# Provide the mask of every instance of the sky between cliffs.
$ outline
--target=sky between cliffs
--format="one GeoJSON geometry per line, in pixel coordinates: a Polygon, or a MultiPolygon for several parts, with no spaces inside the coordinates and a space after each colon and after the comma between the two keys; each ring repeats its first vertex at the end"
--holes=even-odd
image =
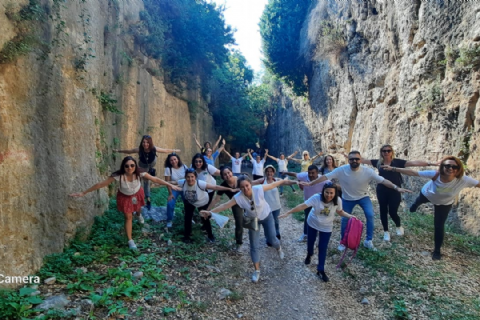
{"type": "Polygon", "coordinates": [[[262,63],[263,55],[261,52],[261,38],[258,25],[264,8],[268,1],[269,0],[209,0],[219,5],[225,5],[226,9],[224,13],[226,23],[236,30],[235,35],[235,39],[238,46],[236,47],[240,50],[256,73],[260,72],[264,68],[262,63]]]}

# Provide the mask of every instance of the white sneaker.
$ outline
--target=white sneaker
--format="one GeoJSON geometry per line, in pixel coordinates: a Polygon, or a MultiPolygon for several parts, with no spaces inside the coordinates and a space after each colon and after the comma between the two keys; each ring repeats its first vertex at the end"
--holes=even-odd
{"type": "Polygon", "coordinates": [[[252,275],[252,282],[256,283],[257,282],[259,281],[260,275],[260,270],[255,270],[253,274],[252,275]]]}
{"type": "Polygon", "coordinates": [[[277,251],[280,259],[283,260],[284,258],[284,253],[281,247],[277,250],[277,251]]]}
{"type": "Polygon", "coordinates": [[[398,227],[397,229],[396,227],[396,232],[397,236],[403,236],[404,234],[404,228],[402,227],[398,227]]]}
{"type": "Polygon", "coordinates": [[[135,240],[129,240],[128,243],[129,249],[133,250],[137,250],[137,247],[134,241],[135,240]]]}
{"type": "Polygon", "coordinates": [[[336,248],[340,251],[343,251],[347,248],[342,244],[341,244],[336,248]]]}
{"type": "Polygon", "coordinates": [[[385,231],[384,234],[383,240],[386,241],[390,241],[390,235],[388,231],[385,231]]]}
{"type": "Polygon", "coordinates": [[[166,227],[168,228],[172,228],[173,224],[172,221],[167,221],[166,227]]]}
{"type": "Polygon", "coordinates": [[[144,220],[143,215],[142,217],[141,213],[137,213],[137,217],[140,224],[144,224],[145,221],[144,220]]]}
{"type": "Polygon", "coordinates": [[[241,252],[242,244],[235,244],[234,251],[238,253],[239,253],[241,252]]]}
{"type": "Polygon", "coordinates": [[[307,240],[307,236],[308,235],[304,234],[298,239],[298,242],[306,242],[307,240]]]}
{"type": "Polygon", "coordinates": [[[373,251],[376,251],[376,249],[373,244],[372,240],[365,240],[363,244],[364,246],[365,247],[373,251]]]}

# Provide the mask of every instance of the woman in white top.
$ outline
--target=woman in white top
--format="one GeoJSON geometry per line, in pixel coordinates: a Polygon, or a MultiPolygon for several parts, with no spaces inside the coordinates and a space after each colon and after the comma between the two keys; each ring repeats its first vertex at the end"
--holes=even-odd
{"type": "Polygon", "coordinates": [[[241,166],[242,168],[243,157],[241,157],[239,152],[235,152],[235,157],[232,157],[232,156],[229,152],[224,149],[223,150],[231,160],[232,162],[232,169],[233,175],[237,177],[241,175],[241,166]]]}
{"type": "MultiPolygon", "coordinates": [[[[144,135],[138,148],[121,150],[117,149],[113,149],[114,152],[130,154],[134,153],[138,153],[139,157],[139,161],[138,163],[139,167],[150,174],[155,177],[156,173],[155,167],[156,163],[157,153],[179,152],[182,150],[176,149],[168,149],[160,148],[154,145],[151,135],[144,135]]],[[[150,192],[150,182],[146,178],[143,182],[143,186],[146,198],[147,208],[149,210],[151,209],[150,192]]]]}
{"type": "Polygon", "coordinates": [[[420,204],[431,202],[434,206],[434,238],[435,246],[432,255],[432,260],[441,260],[441,254],[440,250],[444,239],[444,226],[456,196],[465,188],[472,187],[480,188],[480,183],[479,181],[464,175],[463,163],[457,157],[451,156],[446,156],[441,160],[439,171],[428,170],[426,171],[415,171],[410,169],[394,167],[383,165],[382,169],[389,171],[393,171],[412,176],[418,176],[432,179],[424,185],[419,196],[410,208],[410,212],[415,212],[420,204]]]}
{"type": "MultiPolygon", "coordinates": [[[[287,185],[296,184],[296,181],[286,180],[281,180],[270,184],[262,185],[256,185],[252,187],[252,182],[248,176],[244,175],[237,179],[240,190],[231,200],[209,211],[200,211],[201,215],[208,217],[213,212],[217,213],[231,208],[236,205],[245,210],[245,217],[251,219],[257,219],[259,225],[263,226],[264,232],[268,242],[272,244],[273,247],[277,249],[280,259],[283,259],[284,254],[281,248],[279,240],[275,236],[274,221],[271,212],[270,207],[266,201],[264,193],[281,185],[287,185]]],[[[260,275],[259,251],[258,253],[259,244],[260,226],[255,230],[249,229],[250,249],[250,253],[255,270],[252,276],[252,282],[258,282],[260,275]]]]}
{"type": "Polygon", "coordinates": [[[251,158],[251,162],[253,166],[252,173],[253,177],[253,181],[263,177],[263,174],[264,164],[266,160],[268,154],[268,150],[266,148],[265,150],[265,154],[263,159],[261,159],[260,155],[257,155],[255,159],[253,157],[251,153],[254,150],[248,149],[247,152],[250,158],[251,158]]]}
{"type": "MultiPolygon", "coordinates": [[[[278,217],[280,214],[281,205],[280,200],[280,196],[278,188],[274,188],[264,192],[264,197],[268,204],[269,204],[274,221],[276,234],[277,239],[281,240],[281,237],[279,227],[279,222],[278,217]]],[[[271,184],[278,181],[283,180],[275,177],[275,168],[271,165],[267,165],[264,170],[264,178],[256,180],[251,184],[254,185],[258,182],[258,184],[265,184],[263,185],[271,184]]],[[[270,246],[272,244],[267,241],[267,245],[270,246]]]]}
{"type": "Polygon", "coordinates": [[[280,218],[283,218],[294,212],[299,212],[311,207],[307,220],[308,227],[307,248],[307,256],[305,260],[305,264],[310,264],[312,256],[314,252],[314,245],[317,237],[317,233],[319,234],[317,274],[324,282],[328,282],[328,277],[325,273],[324,267],[328,245],[332,231],[335,212],[343,217],[349,218],[354,217],[342,210],[342,201],[338,194],[338,187],[333,183],[330,182],[325,184],[321,194],[317,193],[301,204],[281,215],[280,218]]]}
{"type": "MultiPolygon", "coordinates": [[[[103,181],[98,183],[82,192],[70,194],[73,197],[83,197],[88,193],[107,186],[115,181],[119,181],[119,188],[117,194],[117,209],[124,214],[125,220],[125,229],[128,239],[129,248],[133,250],[137,249],[136,245],[132,238],[132,220],[134,212],[140,212],[141,208],[145,203],[145,198],[143,189],[141,185],[141,179],[149,180],[159,184],[171,187],[174,190],[181,191],[179,187],[172,185],[165,181],[140,171],[136,161],[133,157],[128,156],[123,159],[120,169],[112,174],[110,177],[103,181]]],[[[143,217],[139,222],[143,223],[143,217]]]]}
{"type": "MultiPolygon", "coordinates": [[[[215,167],[213,165],[207,164],[202,154],[196,153],[192,159],[191,168],[195,168],[197,175],[197,179],[205,182],[212,185],[216,185],[216,179],[212,176],[220,176],[220,171],[215,167]]],[[[215,189],[210,188],[206,191],[208,191],[209,199],[208,204],[210,204],[215,194],[215,189]]]]}
{"type": "MultiPolygon", "coordinates": [[[[268,157],[276,161],[278,165],[278,177],[282,179],[284,179],[288,176],[284,173],[289,171],[288,170],[288,161],[285,157],[284,153],[282,151],[279,158],[276,158],[272,156],[267,154],[268,157]]],[[[283,186],[279,186],[280,196],[284,195],[283,194],[283,186]]],[[[293,157],[296,154],[294,153],[287,158],[293,157]]],[[[289,186],[291,187],[293,192],[295,192],[295,190],[293,186],[289,186]]]]}
{"type": "MultiPolygon", "coordinates": [[[[185,178],[172,183],[182,186],[185,215],[184,222],[184,235],[183,242],[187,243],[191,243],[192,219],[196,207],[199,211],[207,209],[210,202],[209,195],[207,191],[209,189],[213,190],[232,191],[237,191],[224,187],[210,184],[203,180],[197,179],[197,172],[193,167],[186,170],[185,178]]],[[[206,218],[202,219],[203,228],[207,233],[208,241],[215,242],[215,238],[213,234],[209,216],[206,218]]]]}
{"type": "MultiPolygon", "coordinates": [[[[166,182],[173,181],[177,181],[185,178],[185,170],[189,168],[181,162],[181,158],[175,153],[170,153],[167,157],[164,164],[165,170],[164,174],[166,182]]],[[[176,199],[180,196],[183,197],[183,191],[176,191],[168,188],[169,195],[167,205],[167,228],[171,228],[174,215],[174,211],[176,203],[176,199]]]]}

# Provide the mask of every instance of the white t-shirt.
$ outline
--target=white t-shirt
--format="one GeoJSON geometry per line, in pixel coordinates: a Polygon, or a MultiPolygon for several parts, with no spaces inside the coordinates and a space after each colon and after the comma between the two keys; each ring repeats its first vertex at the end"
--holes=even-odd
{"type": "MultiPolygon", "coordinates": [[[[120,182],[119,184],[119,188],[118,190],[125,195],[130,196],[135,194],[140,190],[141,184],[141,179],[137,179],[135,175],[134,177],[134,181],[130,182],[126,180],[125,175],[121,175],[113,177],[115,180],[120,182]]],[[[142,172],[141,174],[140,172],[140,177],[143,178],[146,173],[142,172]]]]}
{"type": "Polygon", "coordinates": [[[233,157],[231,157],[232,165],[232,172],[235,173],[241,173],[241,167],[243,159],[243,157],[239,157],[238,159],[233,157]]]}
{"type": "Polygon", "coordinates": [[[342,201],[338,196],[336,207],[332,202],[325,204],[321,199],[321,194],[315,194],[306,201],[305,202],[306,205],[313,208],[311,209],[307,221],[309,226],[319,231],[324,232],[332,232],[333,228],[333,224],[335,212],[342,210],[342,201]]]}
{"type": "Polygon", "coordinates": [[[178,180],[178,185],[183,188],[183,195],[184,199],[194,206],[198,208],[204,206],[208,203],[209,199],[208,193],[206,190],[206,181],[197,180],[193,186],[189,186],[184,178],[180,180],[178,180]]]}
{"type": "Polygon", "coordinates": [[[378,183],[382,183],[385,179],[377,174],[375,172],[373,169],[360,165],[357,171],[352,171],[349,164],[341,166],[335,169],[331,172],[325,175],[329,180],[338,179],[340,184],[342,187],[342,198],[346,200],[353,201],[358,200],[367,196],[368,196],[368,190],[369,182],[373,180],[378,183]]]}
{"type": "Polygon", "coordinates": [[[267,218],[271,211],[269,204],[266,202],[262,185],[256,185],[252,186],[252,190],[253,196],[252,195],[253,203],[242,192],[237,193],[234,197],[236,202],[238,206],[245,210],[245,215],[249,217],[256,217],[260,220],[267,218]],[[253,205],[254,210],[251,209],[253,205]]]}
{"type": "Polygon", "coordinates": [[[287,169],[288,161],[287,159],[282,160],[280,159],[277,160],[278,168],[278,172],[280,172],[280,173],[288,171],[287,169]]]}
{"type": "MultiPolygon", "coordinates": [[[[272,212],[276,210],[280,210],[281,206],[279,192],[278,188],[274,188],[274,189],[266,191],[264,191],[264,195],[265,199],[269,205],[272,212]]],[[[263,184],[268,185],[266,177],[263,184]]],[[[276,178],[274,178],[274,181],[278,181],[282,179],[276,178]]]]}
{"type": "MultiPolygon", "coordinates": [[[[214,177],[213,176],[217,171],[218,170],[217,168],[213,166],[208,164],[206,170],[200,172],[197,176],[197,180],[205,181],[207,184],[216,185],[216,181],[214,177]]],[[[209,189],[207,190],[209,193],[215,191],[213,190],[209,189]]]]}
{"type": "Polygon", "coordinates": [[[176,169],[177,168],[168,168],[170,167],[165,168],[164,176],[166,177],[169,176],[171,177],[171,181],[178,181],[185,178],[185,170],[188,168],[184,165],[180,167],[176,169]]]}
{"type": "Polygon", "coordinates": [[[265,174],[263,173],[265,160],[262,159],[259,163],[254,159],[251,160],[251,161],[253,165],[252,174],[260,176],[262,176],[265,174]]]}
{"type": "MultiPolygon", "coordinates": [[[[431,180],[424,185],[421,191],[424,196],[434,205],[448,205],[453,203],[455,198],[460,192],[462,189],[476,186],[479,182],[479,181],[467,176],[463,176],[463,177],[459,179],[455,178],[455,179],[447,183],[440,181],[440,176],[434,181],[431,180]]],[[[433,178],[437,171],[429,170],[426,171],[419,171],[418,173],[420,177],[429,178],[433,178]]]]}

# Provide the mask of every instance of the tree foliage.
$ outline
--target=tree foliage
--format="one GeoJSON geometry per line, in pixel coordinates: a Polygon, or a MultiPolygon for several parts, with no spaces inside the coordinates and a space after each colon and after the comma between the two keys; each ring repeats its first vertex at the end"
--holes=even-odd
{"type": "Polygon", "coordinates": [[[304,95],[308,89],[306,84],[305,77],[307,70],[302,58],[299,56],[300,42],[300,32],[311,2],[311,0],[292,1],[290,0],[270,0],[265,9],[262,15],[260,23],[260,30],[263,40],[263,51],[266,58],[264,62],[267,69],[272,73],[276,75],[289,85],[297,95],[304,95]]]}
{"type": "Polygon", "coordinates": [[[245,58],[238,51],[233,51],[229,56],[229,60],[219,68],[215,70],[210,84],[211,94],[211,102],[209,107],[212,111],[217,131],[225,137],[236,151],[244,152],[248,147],[253,148],[256,142],[263,137],[265,128],[265,116],[264,109],[268,99],[267,95],[261,86],[253,85],[251,83],[253,79],[253,72],[246,64],[245,58]]]}
{"type": "Polygon", "coordinates": [[[161,61],[162,67],[166,73],[168,80],[176,85],[189,80],[189,76],[200,76],[201,80],[206,81],[211,75],[216,66],[223,64],[227,57],[228,51],[225,46],[234,42],[232,29],[225,24],[222,7],[218,7],[214,4],[208,3],[204,0],[144,0],[145,10],[141,12],[140,16],[142,23],[136,31],[136,39],[148,55],[161,61]]]}

